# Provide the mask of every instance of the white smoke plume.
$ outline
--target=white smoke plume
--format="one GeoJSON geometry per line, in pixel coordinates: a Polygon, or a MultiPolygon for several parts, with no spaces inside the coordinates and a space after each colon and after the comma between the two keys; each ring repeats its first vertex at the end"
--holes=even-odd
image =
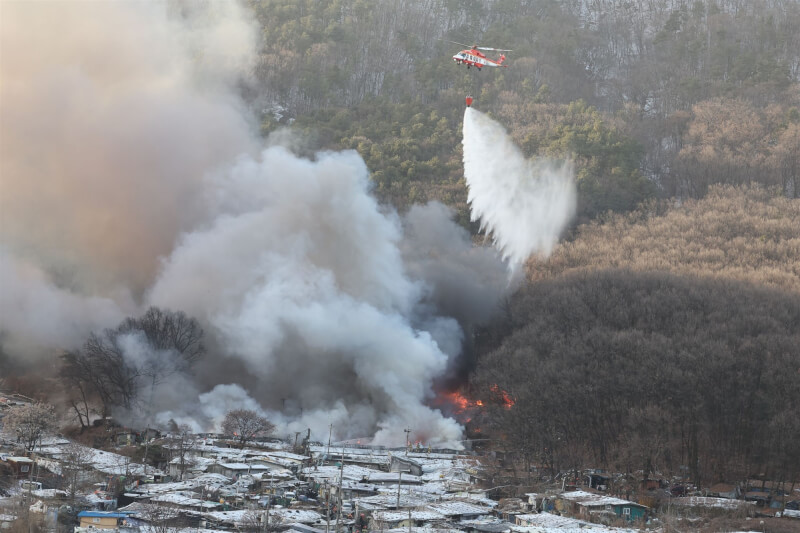
{"type": "MultiPolygon", "coordinates": [[[[476,250],[445,207],[436,205],[415,208],[403,219],[378,205],[369,192],[368,170],[356,152],[319,154],[314,160],[301,159],[279,145],[264,149],[236,88],[254,60],[255,30],[247,13],[235,2],[198,3],[87,2],[13,2],[3,4],[0,74],[0,247],[0,339],[3,350],[20,362],[51,361],[56,350],[78,348],[88,332],[116,327],[125,316],[139,316],[150,304],[181,311],[203,322],[210,350],[195,376],[176,374],[151,386],[152,406],[162,424],[171,419],[210,431],[228,409],[244,407],[267,413],[285,433],[311,428],[314,438],[324,439],[332,422],[336,438],[369,437],[383,444],[402,444],[408,427],[416,440],[457,444],[463,428],[428,405],[434,382],[456,366],[470,326],[487,319],[506,287],[503,262],[492,250],[476,250]]],[[[133,364],[147,364],[157,356],[131,334],[125,352],[133,364]]]]}
{"type": "Polygon", "coordinates": [[[35,263],[13,255],[0,245],[0,331],[2,335],[3,350],[29,361],[42,359],[44,355],[51,355],[58,350],[69,349],[79,346],[93,330],[101,329],[111,323],[118,323],[126,317],[125,309],[135,310],[136,306],[126,291],[110,292],[108,296],[81,295],[56,285],[48,274],[35,263]]]}
{"type": "MultiPolygon", "coordinates": [[[[215,335],[231,356],[243,360],[260,385],[254,396],[268,406],[279,406],[286,398],[293,400],[283,414],[320,419],[317,410],[340,412],[342,405],[347,407],[346,417],[361,426],[354,413],[370,406],[366,426],[377,426],[376,443],[402,442],[404,424],[415,424],[419,437],[452,442],[460,438],[461,427],[423,404],[430,395],[432,379],[445,371],[449,359],[427,329],[412,326],[415,309],[423,293],[423,286],[407,277],[399,248],[402,232],[398,218],[382,213],[375,199],[368,194],[368,171],[356,152],[319,154],[317,161],[302,160],[280,147],[270,147],[257,158],[243,157],[228,172],[209,181],[208,193],[213,200],[213,221],[207,226],[185,235],[164,265],[163,271],[150,293],[150,303],[165,308],[187,309],[212,326],[215,335]]],[[[461,336],[461,330],[453,319],[439,318],[452,324],[450,334],[461,336]]],[[[457,339],[442,338],[448,344],[457,343],[457,339]]]]}
{"type": "Polygon", "coordinates": [[[560,166],[545,159],[527,160],[500,124],[469,106],[464,114],[463,133],[463,147],[465,176],[469,190],[468,197],[473,221],[480,220],[481,228],[491,234],[496,246],[514,269],[534,254],[549,255],[575,211],[576,199],[573,172],[570,164],[565,163],[560,166]]]}

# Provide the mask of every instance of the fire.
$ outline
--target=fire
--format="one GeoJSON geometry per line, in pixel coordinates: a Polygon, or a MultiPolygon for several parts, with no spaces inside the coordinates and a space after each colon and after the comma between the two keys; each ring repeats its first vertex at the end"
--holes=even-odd
{"type": "Polygon", "coordinates": [[[462,412],[470,406],[470,400],[463,395],[457,391],[452,391],[454,392],[444,393],[443,395],[449,403],[453,405],[456,409],[456,413],[458,414],[462,412]]]}
{"type": "Polygon", "coordinates": [[[483,402],[479,400],[472,400],[459,391],[452,391],[448,392],[440,392],[433,404],[465,424],[473,418],[477,411],[483,408],[483,402]]]}
{"type": "Polygon", "coordinates": [[[498,384],[495,384],[489,388],[498,398],[502,403],[506,409],[510,409],[515,403],[515,400],[504,390],[499,388],[498,384]]]}

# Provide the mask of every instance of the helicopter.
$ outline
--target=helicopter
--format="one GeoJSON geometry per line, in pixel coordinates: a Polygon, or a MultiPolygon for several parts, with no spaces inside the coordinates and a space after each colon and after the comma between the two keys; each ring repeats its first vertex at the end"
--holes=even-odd
{"type": "MultiPolygon", "coordinates": [[[[468,48],[463,50],[452,56],[456,64],[461,65],[466,65],[468,69],[474,66],[479,70],[485,67],[508,67],[504,62],[506,58],[503,52],[509,52],[513,50],[501,49],[473,45],[468,48]],[[497,60],[489,59],[482,51],[491,51],[500,52],[501,54],[497,60]]],[[[468,46],[458,42],[448,41],[461,46],[468,46]]]]}

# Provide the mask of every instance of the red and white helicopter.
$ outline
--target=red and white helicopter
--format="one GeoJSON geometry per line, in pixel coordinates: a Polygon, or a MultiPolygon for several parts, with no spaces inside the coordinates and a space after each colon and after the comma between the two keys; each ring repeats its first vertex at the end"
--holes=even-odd
{"type": "MultiPolygon", "coordinates": [[[[479,70],[485,67],[508,67],[504,62],[506,58],[503,52],[510,52],[511,50],[488,47],[481,47],[473,44],[472,46],[459,52],[452,57],[456,64],[461,65],[466,65],[468,69],[471,67],[475,67],[479,70]],[[497,60],[492,60],[480,51],[489,51],[502,52],[497,60]]],[[[464,46],[468,46],[461,43],[452,42],[464,46]]]]}

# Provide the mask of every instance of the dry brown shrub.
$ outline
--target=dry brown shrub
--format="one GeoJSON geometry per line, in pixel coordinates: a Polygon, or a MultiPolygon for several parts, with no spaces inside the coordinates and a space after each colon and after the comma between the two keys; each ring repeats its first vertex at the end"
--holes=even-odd
{"type": "Polygon", "coordinates": [[[800,199],[788,199],[774,192],[757,187],[714,186],[705,198],[686,202],[669,208],[652,204],[628,215],[618,215],[580,227],[575,239],[564,244],[547,261],[532,260],[527,264],[530,280],[550,279],[571,272],[612,268],[623,268],[641,272],[667,272],[682,275],[738,280],[800,293],[800,199]]]}

